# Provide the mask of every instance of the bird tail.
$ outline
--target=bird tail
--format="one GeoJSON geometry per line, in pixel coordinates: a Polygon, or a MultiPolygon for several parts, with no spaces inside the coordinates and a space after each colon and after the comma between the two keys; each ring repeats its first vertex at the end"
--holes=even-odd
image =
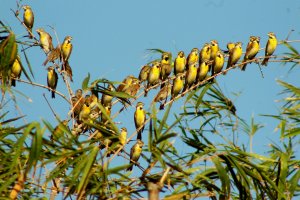
{"type": "Polygon", "coordinates": [[[139,130],[137,134],[137,140],[142,140],[142,130],[139,130]]]}
{"type": "Polygon", "coordinates": [[[48,58],[45,58],[47,59],[43,62],[43,66],[46,66],[48,62],[48,58]]]}
{"type": "Polygon", "coordinates": [[[128,171],[132,171],[133,167],[133,163],[129,163],[132,165],[128,167],[127,170],[128,171]]]}
{"type": "Polygon", "coordinates": [[[261,64],[261,65],[266,66],[267,66],[269,58],[267,57],[265,58],[264,59],[261,64]]]}
{"type": "Polygon", "coordinates": [[[16,80],[12,79],[11,81],[11,85],[14,87],[16,87],[16,80]]]}
{"type": "Polygon", "coordinates": [[[55,93],[56,92],[52,91],[52,96],[50,97],[55,98],[55,93]]]}

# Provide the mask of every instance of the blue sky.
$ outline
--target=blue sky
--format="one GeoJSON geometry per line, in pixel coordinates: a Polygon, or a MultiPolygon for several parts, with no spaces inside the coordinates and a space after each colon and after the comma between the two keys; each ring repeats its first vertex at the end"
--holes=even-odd
{"type": "MultiPolygon", "coordinates": [[[[74,79],[72,86],[74,90],[80,87],[83,79],[90,71],[92,79],[103,78],[118,81],[122,81],[124,77],[130,74],[138,76],[139,68],[153,58],[145,49],[158,48],[172,52],[174,57],[180,49],[188,54],[193,47],[201,48],[204,43],[214,39],[218,41],[221,48],[225,49],[227,42],[242,41],[244,51],[250,35],[256,35],[261,37],[261,46],[265,46],[267,39],[267,33],[271,31],[276,33],[278,40],[285,39],[291,28],[295,30],[289,39],[298,39],[300,27],[300,1],[294,0],[287,1],[273,0],[253,0],[249,1],[227,0],[180,1],[176,0],[160,1],[156,0],[152,1],[89,1],[54,0],[50,1],[22,1],[31,6],[35,14],[34,30],[39,27],[43,27],[52,34],[55,42],[55,37],[48,25],[55,27],[60,41],[67,35],[71,35],[73,39],[73,52],[70,59],[70,63],[73,69],[74,79]]],[[[245,73],[237,69],[231,71],[225,76],[221,76],[217,78],[226,95],[232,98],[237,108],[237,114],[248,121],[253,114],[266,128],[254,137],[255,145],[254,152],[261,153],[266,152],[266,145],[279,136],[273,131],[277,124],[272,120],[257,116],[261,114],[277,114],[280,104],[275,102],[283,97],[277,95],[281,90],[275,80],[279,79],[299,85],[298,70],[294,70],[292,74],[287,73],[289,67],[274,63],[270,63],[267,68],[263,67],[264,79],[261,75],[258,66],[254,64],[248,65],[245,73]],[[242,94],[238,97],[232,94],[240,92],[242,94]]],[[[68,107],[61,98],[51,99],[48,91],[38,88],[18,83],[17,89],[25,93],[32,98],[32,104],[19,95],[17,100],[21,103],[22,112],[28,115],[27,121],[33,120],[48,119],[53,122],[54,118],[41,94],[45,93],[54,109],[64,118],[68,107]]],[[[0,19],[11,26],[18,36],[22,36],[25,32],[10,10],[16,8],[15,1],[1,0],[0,19]]],[[[46,71],[41,64],[45,58],[45,54],[38,48],[27,51],[35,74],[35,81],[46,85],[46,71]]],[[[134,130],[133,115],[134,108],[130,108],[120,119],[131,119],[126,124],[131,132],[134,130]]],[[[287,50],[282,45],[276,50],[276,54],[281,54],[287,50]]],[[[65,92],[65,88],[60,80],[58,90],[65,92]]],[[[180,108],[180,102],[173,109],[180,108]]],[[[294,44],[299,50],[299,44],[294,44]]],[[[262,56],[263,52],[258,53],[262,56]]],[[[247,141],[246,137],[242,138],[247,141]]]]}

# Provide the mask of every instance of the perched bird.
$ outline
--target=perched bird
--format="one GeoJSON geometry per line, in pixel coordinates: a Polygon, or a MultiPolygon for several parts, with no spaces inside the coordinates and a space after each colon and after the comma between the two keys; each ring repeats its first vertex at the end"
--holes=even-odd
{"type": "Polygon", "coordinates": [[[269,38],[266,46],[265,53],[265,57],[261,64],[267,66],[269,58],[269,56],[273,55],[274,52],[277,46],[277,41],[276,36],[273,32],[269,32],[268,34],[269,38]]]}
{"type": "Polygon", "coordinates": [[[90,106],[84,103],[79,114],[79,121],[81,122],[85,121],[89,119],[89,116],[91,112],[91,110],[90,106]]]}
{"type": "Polygon", "coordinates": [[[121,132],[119,136],[119,139],[120,145],[124,146],[126,143],[127,134],[127,130],[124,126],[122,129],[121,127],[121,132]]]}
{"type": "Polygon", "coordinates": [[[98,99],[97,95],[93,93],[91,95],[90,94],[88,98],[86,95],[85,100],[85,104],[87,104],[91,109],[91,111],[95,111],[97,107],[98,99]]]}
{"type": "Polygon", "coordinates": [[[117,87],[116,91],[120,92],[124,92],[129,88],[132,83],[134,79],[137,79],[132,75],[130,75],[126,77],[121,84],[117,87]]]}
{"type": "MultiPolygon", "coordinates": [[[[47,83],[48,87],[52,89],[52,98],[55,98],[55,90],[57,86],[58,78],[58,76],[56,72],[54,67],[50,66],[52,67],[48,67],[47,79],[47,83]]],[[[50,89],[49,90],[50,92],[50,89]]]]}
{"type": "MultiPolygon", "coordinates": [[[[101,103],[104,107],[105,106],[111,105],[113,97],[114,96],[112,96],[108,94],[104,93],[102,94],[101,103]]],[[[107,91],[111,92],[115,89],[114,88],[111,84],[108,84],[107,91]]]]}
{"type": "Polygon", "coordinates": [[[144,65],[146,66],[143,66],[141,70],[139,75],[139,79],[141,83],[146,81],[148,79],[148,75],[150,71],[151,67],[148,65],[144,65]]]}
{"type": "Polygon", "coordinates": [[[25,5],[22,7],[24,11],[23,16],[23,21],[27,28],[28,28],[29,32],[29,38],[32,38],[32,29],[34,22],[34,14],[30,6],[26,5],[25,5]]]}
{"type": "Polygon", "coordinates": [[[211,47],[211,51],[210,58],[211,61],[215,61],[214,60],[217,55],[217,53],[220,49],[219,48],[218,42],[216,40],[212,40],[210,43],[211,47]]]}
{"type": "Polygon", "coordinates": [[[38,34],[40,38],[39,42],[41,46],[41,47],[44,51],[47,54],[54,49],[52,42],[52,38],[49,33],[48,33],[42,28],[38,28],[36,31],[38,34]]]}
{"type": "Polygon", "coordinates": [[[60,50],[60,46],[57,46],[56,48],[49,52],[46,59],[43,64],[43,66],[46,66],[48,62],[53,62],[59,58],[60,58],[61,51],[60,50]]]}
{"type": "Polygon", "coordinates": [[[147,96],[148,88],[149,88],[154,85],[158,83],[160,79],[159,80],[160,76],[160,71],[161,67],[160,66],[160,62],[154,62],[152,65],[152,66],[149,73],[148,78],[147,88],[145,90],[145,96],[147,96]]]}
{"type": "Polygon", "coordinates": [[[210,60],[211,54],[211,45],[209,43],[205,43],[203,47],[200,52],[199,59],[199,64],[200,64],[205,60],[210,60]]]}
{"type": "Polygon", "coordinates": [[[217,54],[213,61],[212,66],[212,75],[214,75],[220,72],[221,72],[222,69],[224,64],[224,56],[221,50],[220,49],[217,53],[217,54]]]}
{"type": "Polygon", "coordinates": [[[171,96],[172,100],[173,99],[180,93],[183,88],[184,84],[183,77],[184,74],[183,73],[179,73],[175,76],[177,77],[174,79],[172,88],[171,93],[172,98],[171,96]]]}
{"type": "Polygon", "coordinates": [[[102,111],[101,116],[101,121],[104,125],[105,124],[107,123],[109,118],[110,118],[111,112],[111,105],[108,105],[104,107],[106,112],[105,115],[102,111]]]}
{"type": "Polygon", "coordinates": [[[199,82],[204,80],[206,77],[208,73],[209,69],[209,62],[211,61],[207,60],[205,60],[199,65],[197,73],[197,81],[199,81],[199,82]]]}
{"type": "Polygon", "coordinates": [[[53,141],[53,140],[57,141],[58,140],[62,137],[66,130],[68,130],[67,123],[68,125],[68,120],[62,120],[64,121],[60,121],[59,124],[55,127],[53,132],[50,137],[51,140],[53,141]]]}
{"type": "Polygon", "coordinates": [[[240,58],[242,54],[242,44],[241,42],[237,42],[235,45],[235,46],[229,53],[229,57],[227,65],[227,68],[225,69],[227,69],[232,66],[236,64],[240,58]]]}
{"type": "Polygon", "coordinates": [[[21,62],[20,57],[18,54],[11,68],[11,85],[15,87],[16,85],[16,79],[19,79],[21,75],[22,71],[22,66],[21,62]]]}
{"type": "Polygon", "coordinates": [[[227,46],[228,52],[226,53],[230,53],[230,51],[235,47],[235,43],[229,42],[228,44],[227,42],[227,46]]]}
{"type": "Polygon", "coordinates": [[[198,48],[193,48],[187,58],[186,67],[186,69],[187,71],[189,66],[194,64],[197,63],[198,63],[199,59],[199,52],[198,48]]]}
{"type": "Polygon", "coordinates": [[[138,139],[135,145],[131,148],[130,155],[130,167],[128,167],[127,171],[132,171],[133,166],[135,163],[135,166],[142,152],[142,148],[144,144],[144,142],[142,140],[138,139]]]}
{"type": "Polygon", "coordinates": [[[179,51],[178,55],[175,59],[174,64],[174,74],[177,75],[178,73],[182,73],[184,72],[187,61],[185,57],[185,55],[183,51],[179,51]]]}
{"type": "Polygon", "coordinates": [[[143,110],[144,103],[140,102],[138,102],[136,106],[136,110],[134,114],[134,118],[135,126],[138,131],[137,132],[137,139],[141,140],[142,138],[142,133],[144,129],[146,118],[146,113],[144,109],[143,110]]]}
{"type": "Polygon", "coordinates": [[[184,88],[183,91],[185,91],[189,89],[194,83],[196,79],[197,75],[197,69],[196,64],[191,64],[193,65],[189,65],[188,70],[186,73],[185,82],[184,88]]]}
{"type": "MultiPolygon", "coordinates": [[[[161,61],[161,74],[160,72],[161,80],[164,81],[165,81],[171,73],[172,72],[171,57],[171,53],[167,52],[165,52],[162,54],[161,61]]],[[[161,88],[164,87],[164,83],[163,85],[162,83],[161,88]]]]}
{"type": "Polygon", "coordinates": [[[75,93],[75,94],[76,95],[71,98],[73,110],[74,119],[75,118],[79,117],[80,112],[83,105],[85,101],[85,98],[83,97],[83,93],[82,89],[77,89],[75,93]]]}
{"type": "Polygon", "coordinates": [[[72,74],[73,76],[72,71],[72,70],[71,66],[70,66],[68,61],[66,61],[63,66],[63,70],[70,79],[71,82],[73,82],[72,74]]]}
{"type": "Polygon", "coordinates": [[[72,52],[72,50],[73,46],[71,42],[72,38],[71,36],[66,36],[61,46],[61,53],[62,59],[64,62],[68,61],[69,58],[72,52]]]}
{"type": "Polygon", "coordinates": [[[140,88],[140,83],[139,79],[138,79],[134,77],[132,80],[131,84],[126,88],[124,92],[130,95],[135,97],[135,96],[138,92],[140,88]]]}
{"type": "Polygon", "coordinates": [[[160,108],[162,111],[164,108],[162,102],[162,101],[167,100],[167,98],[171,93],[172,86],[169,84],[166,85],[160,90],[156,96],[153,101],[155,102],[159,102],[161,103],[160,108]]]}
{"type": "MultiPolygon", "coordinates": [[[[252,36],[250,36],[250,40],[248,44],[247,45],[246,52],[244,56],[243,62],[246,62],[250,60],[254,59],[254,58],[258,52],[260,48],[259,41],[260,43],[260,37],[252,36]]],[[[247,63],[245,63],[241,66],[241,70],[245,71],[244,70],[246,69],[247,63]]]]}

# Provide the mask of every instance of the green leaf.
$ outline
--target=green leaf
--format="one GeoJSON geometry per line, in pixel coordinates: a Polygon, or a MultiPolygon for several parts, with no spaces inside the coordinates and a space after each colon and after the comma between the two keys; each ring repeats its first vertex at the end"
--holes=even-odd
{"type": "Polygon", "coordinates": [[[90,73],[88,73],[87,77],[83,80],[82,85],[82,89],[84,90],[88,89],[88,86],[90,78],[90,73]]]}

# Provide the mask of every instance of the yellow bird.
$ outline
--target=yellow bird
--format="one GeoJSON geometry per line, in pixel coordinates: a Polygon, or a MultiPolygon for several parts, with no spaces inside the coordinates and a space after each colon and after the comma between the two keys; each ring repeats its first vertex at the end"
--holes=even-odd
{"type": "Polygon", "coordinates": [[[122,129],[121,127],[121,133],[120,131],[119,139],[120,145],[124,146],[126,143],[127,134],[127,130],[124,126],[122,129]]]}
{"type": "Polygon", "coordinates": [[[144,109],[143,110],[144,103],[140,102],[138,102],[136,106],[136,110],[134,114],[134,118],[135,126],[138,131],[137,132],[137,139],[141,140],[142,138],[142,133],[144,129],[146,118],[146,113],[144,109]]]}
{"type": "Polygon", "coordinates": [[[271,32],[268,33],[269,38],[266,46],[265,53],[265,57],[261,64],[267,66],[268,62],[269,59],[271,55],[273,55],[274,52],[277,46],[277,39],[275,33],[271,32]]]}
{"type": "Polygon", "coordinates": [[[145,90],[145,98],[147,95],[148,89],[152,86],[158,83],[160,79],[159,80],[160,76],[160,73],[161,69],[160,62],[155,62],[153,63],[148,76],[148,81],[147,86],[145,90]]]}
{"type": "Polygon", "coordinates": [[[179,51],[178,54],[179,55],[175,58],[174,65],[174,74],[176,75],[180,73],[183,73],[184,72],[187,61],[185,55],[183,51],[179,51]]]}
{"type": "MultiPolygon", "coordinates": [[[[108,95],[110,94],[103,93],[102,95],[101,102],[103,106],[106,106],[111,105],[113,97],[114,96],[108,95]]],[[[112,84],[108,84],[107,90],[108,92],[112,92],[114,90],[114,86],[113,88],[112,84]]]]}
{"type": "Polygon", "coordinates": [[[199,81],[199,82],[204,80],[206,77],[208,73],[209,69],[209,63],[210,61],[208,60],[204,60],[200,65],[198,68],[197,77],[197,81],[199,81]]]}
{"type": "MultiPolygon", "coordinates": [[[[172,57],[171,53],[167,52],[165,52],[162,54],[161,61],[161,71],[160,76],[161,74],[161,79],[162,81],[166,80],[171,73],[172,72],[171,57],[172,57]]],[[[163,84],[160,86],[162,87],[165,85],[163,84]]]]}
{"type": "Polygon", "coordinates": [[[187,58],[186,66],[186,70],[188,70],[189,66],[194,64],[197,63],[198,63],[199,59],[199,52],[198,48],[193,48],[187,58]]]}
{"type": "Polygon", "coordinates": [[[18,54],[17,57],[14,62],[11,68],[11,85],[15,87],[16,85],[16,79],[19,79],[21,75],[22,71],[22,66],[21,62],[20,57],[18,54]]]}
{"type": "MultiPolygon", "coordinates": [[[[260,37],[252,36],[250,36],[250,40],[248,44],[247,45],[246,52],[244,57],[243,62],[246,62],[250,60],[254,59],[254,58],[257,54],[260,48],[259,41],[260,43],[260,37]]],[[[241,66],[241,70],[245,71],[244,70],[246,69],[247,63],[245,63],[241,66]]]]}
{"type": "Polygon", "coordinates": [[[127,171],[132,171],[133,165],[135,164],[136,166],[137,160],[138,162],[140,156],[142,152],[142,148],[144,144],[144,142],[138,139],[135,145],[131,148],[130,155],[130,167],[128,167],[127,171]]]}
{"type": "Polygon", "coordinates": [[[186,73],[185,81],[184,90],[182,91],[185,91],[189,89],[194,83],[196,79],[197,75],[197,69],[196,64],[191,64],[193,65],[189,65],[188,70],[186,73]]]}
{"type": "Polygon", "coordinates": [[[24,11],[23,16],[23,21],[26,26],[30,32],[29,33],[29,38],[32,38],[32,30],[34,22],[34,14],[30,6],[26,5],[25,5],[22,7],[24,11]]]}
{"type": "Polygon", "coordinates": [[[39,42],[41,46],[41,47],[44,51],[47,54],[54,49],[52,42],[52,38],[49,33],[48,33],[42,28],[38,28],[36,31],[38,34],[40,38],[39,42]]]}
{"type": "MultiPolygon", "coordinates": [[[[53,68],[52,66],[48,68],[47,79],[47,83],[48,87],[52,89],[52,98],[55,98],[55,90],[57,86],[58,78],[58,76],[56,72],[54,66],[53,68]]],[[[49,90],[50,92],[50,89],[49,90]]]]}
{"type": "Polygon", "coordinates": [[[212,66],[212,75],[214,75],[220,72],[221,72],[222,69],[224,64],[224,56],[221,50],[220,49],[217,53],[216,57],[214,59],[212,66]]]}
{"type": "Polygon", "coordinates": [[[65,62],[67,62],[72,52],[72,50],[73,46],[71,42],[72,38],[71,36],[66,36],[61,46],[61,52],[62,60],[65,62]]]}
{"type": "Polygon", "coordinates": [[[235,47],[235,43],[230,42],[228,43],[227,44],[228,53],[230,53],[231,50],[235,47]]]}
{"type": "Polygon", "coordinates": [[[176,76],[175,80],[174,78],[171,94],[173,100],[179,93],[180,93],[183,88],[184,84],[183,77],[184,73],[179,73],[176,76]]]}
{"type": "Polygon", "coordinates": [[[210,43],[211,47],[211,51],[210,58],[211,61],[214,61],[215,57],[216,59],[217,53],[220,49],[219,48],[218,42],[216,40],[212,40],[210,43]]]}
{"type": "Polygon", "coordinates": [[[229,53],[229,57],[227,65],[227,68],[225,69],[227,69],[232,66],[236,64],[239,60],[242,54],[242,44],[241,42],[237,42],[235,45],[235,46],[229,53]]]}
{"type": "Polygon", "coordinates": [[[107,123],[109,118],[110,118],[111,112],[111,105],[108,105],[104,107],[106,112],[106,116],[104,113],[101,113],[101,121],[104,125],[105,124],[107,123]]]}
{"type": "Polygon", "coordinates": [[[91,109],[89,105],[87,105],[84,103],[79,114],[79,121],[82,122],[88,120],[91,112],[91,109]]]}
{"type": "Polygon", "coordinates": [[[210,60],[211,54],[211,45],[209,43],[205,43],[203,47],[200,52],[199,59],[199,63],[200,65],[203,61],[204,63],[204,60],[210,60]]]}
{"type": "Polygon", "coordinates": [[[148,65],[144,65],[146,66],[143,66],[141,70],[139,75],[139,79],[141,83],[146,81],[148,79],[148,75],[150,71],[151,67],[148,65]]]}
{"type": "Polygon", "coordinates": [[[53,142],[54,139],[56,141],[60,139],[68,128],[67,126],[68,122],[68,120],[62,120],[64,121],[59,122],[59,124],[55,127],[53,132],[50,137],[50,138],[53,142]]]}

